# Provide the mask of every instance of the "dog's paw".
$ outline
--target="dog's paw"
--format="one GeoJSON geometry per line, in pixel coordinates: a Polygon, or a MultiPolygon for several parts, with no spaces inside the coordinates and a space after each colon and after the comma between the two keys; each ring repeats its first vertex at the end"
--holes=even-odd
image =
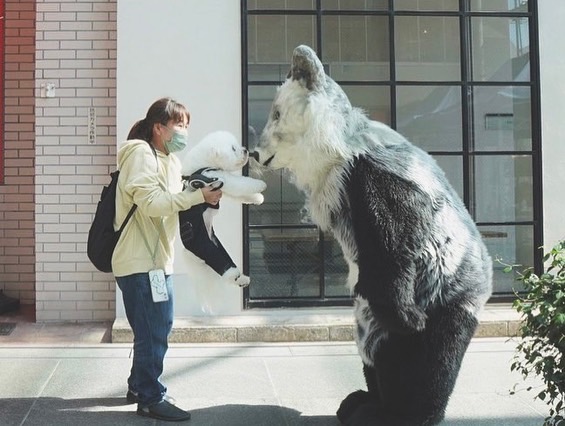
{"type": "Polygon", "coordinates": [[[264,201],[264,197],[262,194],[258,193],[250,195],[249,199],[251,204],[258,205],[262,204],[264,201]]]}
{"type": "Polygon", "coordinates": [[[256,193],[257,192],[263,192],[267,187],[267,183],[261,180],[260,179],[256,193]]]}
{"type": "Polygon", "coordinates": [[[226,282],[232,285],[236,285],[240,287],[244,287],[248,286],[250,282],[250,278],[242,273],[238,268],[232,267],[225,272],[222,276],[222,279],[226,282]]]}
{"type": "Polygon", "coordinates": [[[263,192],[267,187],[267,185],[265,181],[258,179],[250,177],[245,177],[245,191],[249,193],[255,193],[263,192]]]}
{"type": "Polygon", "coordinates": [[[236,284],[240,287],[247,287],[250,283],[250,279],[248,276],[241,274],[239,278],[236,280],[236,284]]]}
{"type": "Polygon", "coordinates": [[[238,201],[244,204],[250,204],[259,205],[263,203],[264,201],[264,197],[262,194],[258,193],[253,193],[255,194],[250,194],[244,195],[237,197],[231,197],[234,198],[238,201]]]}

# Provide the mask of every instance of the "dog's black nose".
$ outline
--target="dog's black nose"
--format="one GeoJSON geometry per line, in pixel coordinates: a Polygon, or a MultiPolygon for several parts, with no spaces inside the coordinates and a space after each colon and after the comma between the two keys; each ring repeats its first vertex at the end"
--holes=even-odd
{"type": "Polygon", "coordinates": [[[259,153],[255,151],[251,151],[253,152],[249,152],[249,156],[253,158],[258,162],[259,162],[259,153]]]}

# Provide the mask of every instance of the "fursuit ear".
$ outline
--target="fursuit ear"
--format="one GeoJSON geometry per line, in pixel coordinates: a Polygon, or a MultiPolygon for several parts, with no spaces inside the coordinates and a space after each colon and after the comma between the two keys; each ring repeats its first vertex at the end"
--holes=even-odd
{"type": "Polygon", "coordinates": [[[291,69],[288,76],[298,81],[309,90],[322,90],[326,82],[326,78],[322,63],[311,48],[305,45],[300,45],[294,49],[292,60],[291,69]]]}

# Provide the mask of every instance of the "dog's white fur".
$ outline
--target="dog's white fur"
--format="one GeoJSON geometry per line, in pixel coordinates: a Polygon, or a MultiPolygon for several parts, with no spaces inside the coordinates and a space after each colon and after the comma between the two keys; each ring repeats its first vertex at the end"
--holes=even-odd
{"type": "MultiPolygon", "coordinates": [[[[182,174],[187,176],[203,168],[211,168],[216,169],[204,172],[204,176],[217,178],[224,182],[221,189],[223,194],[235,200],[245,204],[260,204],[265,200],[262,193],[266,188],[266,183],[261,180],[236,174],[248,163],[249,153],[247,149],[239,144],[236,137],[232,133],[220,130],[208,134],[187,153],[182,162],[182,174]]],[[[247,286],[250,282],[250,278],[242,273],[239,269],[231,267],[222,276],[223,281],[243,287],[247,286]]],[[[204,219],[210,239],[212,235],[213,218],[219,210],[213,209],[207,209],[204,213],[204,219]]]]}
{"type": "Polygon", "coordinates": [[[213,168],[217,170],[203,172],[204,176],[220,178],[224,183],[222,190],[223,194],[245,204],[262,204],[264,198],[261,193],[266,189],[266,183],[261,180],[236,174],[247,164],[249,157],[248,150],[239,144],[236,137],[230,132],[220,130],[208,134],[189,151],[182,162],[182,175],[189,175],[203,168],[213,168]]]}

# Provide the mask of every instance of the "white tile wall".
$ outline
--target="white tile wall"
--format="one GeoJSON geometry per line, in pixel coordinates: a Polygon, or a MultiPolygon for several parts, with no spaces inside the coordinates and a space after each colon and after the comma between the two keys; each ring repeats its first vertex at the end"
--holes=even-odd
{"type": "Polygon", "coordinates": [[[86,238],[102,185],[109,181],[109,173],[115,168],[116,54],[116,0],[37,0],[36,13],[36,184],[36,321],[89,321],[110,320],[115,317],[114,279],[111,274],[97,272],[86,257],[86,238]],[[87,115],[89,107],[96,107],[97,124],[95,144],[89,145],[87,135],[87,115]],[[55,83],[55,98],[41,98],[41,83],[55,83]]]}

